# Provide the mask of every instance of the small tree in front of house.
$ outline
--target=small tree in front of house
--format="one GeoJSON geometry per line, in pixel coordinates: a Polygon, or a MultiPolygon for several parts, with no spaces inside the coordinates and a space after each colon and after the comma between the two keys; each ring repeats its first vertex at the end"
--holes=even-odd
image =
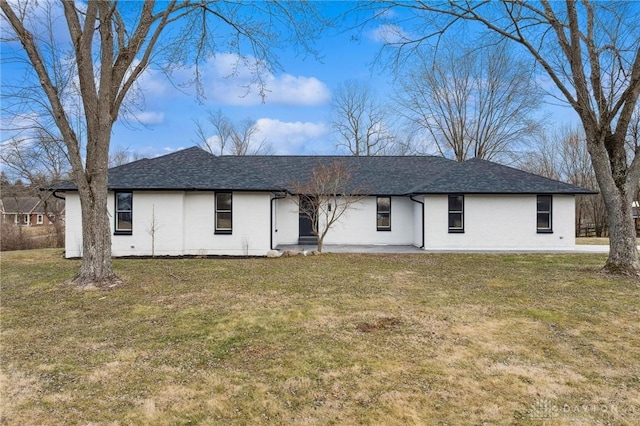
{"type": "Polygon", "coordinates": [[[155,203],[152,206],[152,214],[151,218],[147,232],[151,237],[151,256],[155,258],[155,249],[156,235],[158,231],[162,226],[158,221],[157,217],[155,213],[155,203]]]}
{"type": "Polygon", "coordinates": [[[348,210],[352,208],[366,196],[362,188],[356,188],[353,183],[351,172],[344,162],[337,160],[330,163],[319,164],[313,169],[310,178],[305,182],[297,182],[292,184],[293,192],[292,198],[298,207],[300,213],[310,219],[312,226],[312,232],[318,237],[317,246],[318,251],[322,252],[324,239],[331,228],[348,210]]]}

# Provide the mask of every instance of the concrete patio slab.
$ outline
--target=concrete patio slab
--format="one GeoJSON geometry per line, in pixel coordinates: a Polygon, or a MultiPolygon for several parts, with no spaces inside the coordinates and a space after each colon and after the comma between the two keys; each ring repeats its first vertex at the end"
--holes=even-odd
{"type": "MultiPolygon", "coordinates": [[[[425,251],[415,246],[393,245],[323,245],[323,252],[328,253],[424,253],[425,251]]],[[[281,251],[287,250],[310,251],[316,250],[318,246],[312,245],[280,245],[275,248],[281,251]]]]}
{"type": "MultiPolygon", "coordinates": [[[[403,245],[323,245],[323,252],[328,253],[429,253],[447,253],[451,252],[480,253],[608,253],[609,249],[609,245],[576,245],[572,248],[561,250],[519,250],[515,249],[511,250],[483,250],[471,249],[462,251],[460,250],[423,250],[415,246],[403,245]]],[[[275,248],[281,251],[288,250],[309,251],[316,250],[316,245],[280,245],[275,248]]]]}

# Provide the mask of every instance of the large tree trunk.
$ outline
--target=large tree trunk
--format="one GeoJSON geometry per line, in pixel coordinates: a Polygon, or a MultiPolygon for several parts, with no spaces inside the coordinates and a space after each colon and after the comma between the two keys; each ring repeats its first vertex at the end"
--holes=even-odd
{"type": "Polygon", "coordinates": [[[635,235],[635,226],[631,211],[631,203],[630,198],[619,192],[616,194],[616,202],[611,206],[607,203],[609,214],[609,228],[610,250],[608,258],[604,268],[609,272],[635,276],[640,275],[640,259],[638,253],[635,235]],[[611,210],[618,208],[617,213],[611,210]]]}
{"type": "Polygon", "coordinates": [[[628,181],[628,171],[624,146],[624,139],[614,134],[604,135],[599,135],[595,132],[587,133],[588,148],[598,183],[608,215],[608,220],[610,247],[609,256],[603,270],[611,273],[635,276],[640,276],[640,258],[638,253],[632,214],[632,193],[635,189],[635,185],[628,181]]]}
{"type": "Polygon", "coordinates": [[[106,168],[111,127],[109,122],[99,120],[95,129],[96,137],[90,137],[88,143],[95,145],[87,159],[85,171],[75,174],[80,199],[82,216],[83,244],[82,261],[80,271],[71,282],[80,288],[110,288],[122,282],[113,272],[111,258],[111,237],[110,218],[107,208],[107,199],[108,189],[106,168]]]}
{"type": "Polygon", "coordinates": [[[102,288],[115,286],[121,282],[112,270],[111,253],[111,240],[109,218],[107,211],[107,196],[106,183],[100,184],[92,182],[88,191],[79,191],[82,212],[83,244],[82,261],[80,271],[73,280],[74,284],[81,288],[94,287],[102,288]]]}

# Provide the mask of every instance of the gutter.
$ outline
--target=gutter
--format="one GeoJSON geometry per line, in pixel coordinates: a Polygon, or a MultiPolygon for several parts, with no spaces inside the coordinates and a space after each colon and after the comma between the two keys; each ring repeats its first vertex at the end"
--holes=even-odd
{"type": "Polygon", "coordinates": [[[66,200],[66,197],[64,197],[57,195],[57,190],[54,190],[52,194],[55,198],[63,200],[66,200]]]}
{"type": "MultiPolygon", "coordinates": [[[[274,228],[273,230],[274,224],[274,219],[273,221],[274,212],[273,208],[274,206],[273,202],[276,200],[286,198],[286,193],[280,193],[280,195],[273,193],[273,198],[270,199],[270,250],[273,250],[273,240],[274,228]]],[[[274,231],[277,232],[277,229],[274,231]]]]}
{"type": "Polygon", "coordinates": [[[421,205],[422,217],[421,225],[422,229],[422,244],[420,248],[420,249],[424,249],[425,247],[425,209],[424,202],[417,200],[413,198],[415,196],[412,194],[408,196],[411,200],[421,205]]]}

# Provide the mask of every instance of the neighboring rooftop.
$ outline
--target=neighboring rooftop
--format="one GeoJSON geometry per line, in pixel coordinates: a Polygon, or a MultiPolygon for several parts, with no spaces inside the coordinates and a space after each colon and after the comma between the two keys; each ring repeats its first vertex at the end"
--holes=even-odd
{"type": "MultiPolygon", "coordinates": [[[[344,156],[215,156],[197,147],[193,147],[163,156],[151,159],[144,159],[109,169],[108,184],[110,190],[225,190],[248,191],[291,191],[294,183],[307,181],[316,165],[342,161],[352,173],[352,188],[358,188],[370,194],[385,195],[397,195],[439,193],[549,193],[586,194],[592,191],[502,165],[479,159],[457,162],[436,156],[376,156],[366,157],[344,156]]],[[[71,190],[74,186],[60,185],[59,190],[71,190]]]]}
{"type": "Polygon", "coordinates": [[[64,201],[50,197],[47,197],[44,201],[38,197],[16,196],[3,196],[0,202],[0,212],[4,214],[42,214],[47,212],[47,210],[52,211],[56,209],[64,208],[60,204],[64,201]]]}

